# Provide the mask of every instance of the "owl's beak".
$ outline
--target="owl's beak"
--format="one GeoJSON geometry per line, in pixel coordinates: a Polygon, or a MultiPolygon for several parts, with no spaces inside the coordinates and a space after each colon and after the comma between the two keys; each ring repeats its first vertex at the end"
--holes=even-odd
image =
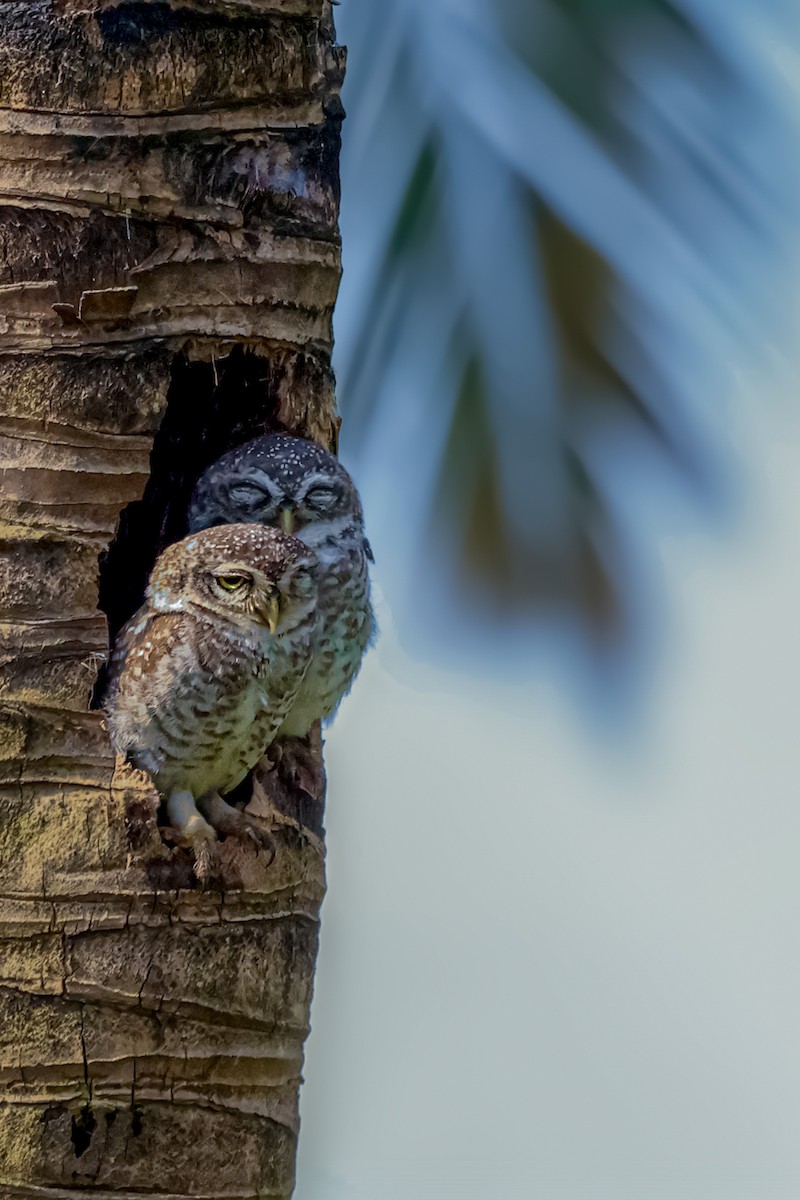
{"type": "Polygon", "coordinates": [[[283,506],[280,511],[279,523],[282,531],[288,535],[292,535],[295,525],[295,517],[293,509],[289,506],[283,506]]]}
{"type": "Polygon", "coordinates": [[[264,607],[264,615],[270,631],[273,635],[276,633],[280,617],[280,599],[276,594],[268,598],[264,607]]]}

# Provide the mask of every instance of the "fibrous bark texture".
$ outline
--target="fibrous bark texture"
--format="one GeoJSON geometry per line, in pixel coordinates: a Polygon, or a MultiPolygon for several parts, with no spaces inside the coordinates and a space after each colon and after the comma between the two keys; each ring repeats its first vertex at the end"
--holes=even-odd
{"type": "Polygon", "coordinates": [[[324,889],[320,811],[288,799],[274,865],[231,841],[222,843],[217,877],[205,891],[196,886],[186,852],[164,843],[150,785],[116,760],[92,698],[111,635],[136,608],[157,552],[183,533],[188,496],[199,473],[225,449],[267,429],[285,429],[334,446],[337,430],[330,362],[332,312],[340,271],[337,219],[341,52],[335,45],[327,0],[19,0],[0,0],[0,1197],[95,1196],[287,1197],[292,1194],[302,1047],[308,1026],[319,908],[324,889]]]}

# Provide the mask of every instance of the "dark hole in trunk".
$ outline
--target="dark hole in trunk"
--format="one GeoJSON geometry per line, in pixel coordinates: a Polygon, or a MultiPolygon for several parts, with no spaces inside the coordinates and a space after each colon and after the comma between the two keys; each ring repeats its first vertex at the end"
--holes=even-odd
{"type": "MultiPolygon", "coordinates": [[[[141,607],[151,569],[162,550],[186,535],[187,510],[194,487],[201,473],[228,449],[268,432],[292,432],[276,416],[296,392],[304,396],[323,394],[325,371],[313,354],[277,347],[268,359],[242,347],[236,347],[226,356],[210,362],[190,361],[181,354],[173,359],[165,413],[153,443],[150,461],[150,477],[141,500],[133,502],[122,511],[116,538],[99,560],[99,607],[107,615],[111,646],[123,624],[141,607]]],[[[90,707],[101,708],[106,686],[106,667],[99,672],[90,707]]],[[[252,776],[248,776],[231,796],[233,802],[245,803],[252,794],[252,776]]],[[[321,806],[315,802],[314,813],[304,821],[312,828],[321,827],[321,806]]],[[[167,822],[162,806],[158,821],[167,822]]]]}
{"type": "MultiPolygon", "coordinates": [[[[263,433],[283,428],[274,417],[278,406],[277,389],[285,374],[274,362],[238,347],[227,356],[207,362],[190,361],[182,355],[174,357],[165,413],[154,440],[150,461],[150,477],[142,499],[127,506],[121,514],[117,535],[106,553],[100,556],[99,605],[108,619],[111,646],[120,629],[142,604],[147,582],[156,559],[164,548],[185,536],[187,511],[193,489],[201,473],[225,451],[263,433]]],[[[92,695],[92,708],[100,708],[106,688],[107,668],[102,667],[92,695]]],[[[242,798],[246,800],[253,790],[249,777],[242,786],[242,798]]],[[[167,820],[162,808],[158,820],[167,820]]]]}
{"type": "MultiPolygon", "coordinates": [[[[129,505],[121,514],[117,537],[100,560],[99,607],[107,614],[111,644],[122,626],[141,605],[149,574],[161,550],[186,535],[186,517],[192,490],[201,473],[226,450],[263,433],[283,428],[276,420],[277,388],[284,375],[274,363],[237,347],[226,357],[210,362],[192,362],[181,356],[174,358],[166,411],[153,443],[150,478],[142,499],[129,505]]],[[[102,693],[102,680],[95,693],[95,708],[102,693]]]]}

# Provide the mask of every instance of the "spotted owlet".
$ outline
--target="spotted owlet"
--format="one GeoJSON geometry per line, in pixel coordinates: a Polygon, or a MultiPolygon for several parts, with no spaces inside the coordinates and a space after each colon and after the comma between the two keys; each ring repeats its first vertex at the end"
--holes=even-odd
{"type": "Polygon", "coordinates": [[[136,767],[147,772],[166,803],[169,820],[195,852],[197,875],[207,875],[217,831],[271,841],[254,820],[220,798],[238,785],[264,753],[294,701],[310,662],[318,618],[315,556],[297,539],[258,525],[234,525],[199,532],[169,547],[158,559],[149,580],[145,603],[119,634],[111,658],[105,707],[113,744],[136,767]]]}
{"type": "Polygon", "coordinates": [[[357,675],[365,651],[374,633],[374,618],[369,595],[368,561],[373,559],[365,534],[361,503],[351,477],[333,455],[311,442],[285,434],[263,436],[225,454],[204,472],[197,484],[189,507],[189,528],[193,531],[230,523],[255,522],[294,534],[316,553],[319,564],[319,625],[314,641],[311,664],[278,733],[282,740],[305,738],[316,721],[332,716],[357,675]]]}

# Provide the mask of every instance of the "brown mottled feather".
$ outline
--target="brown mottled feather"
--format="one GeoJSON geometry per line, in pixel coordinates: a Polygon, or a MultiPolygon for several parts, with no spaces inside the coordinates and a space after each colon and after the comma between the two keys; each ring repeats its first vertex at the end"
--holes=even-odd
{"type": "Polygon", "coordinates": [[[369,595],[368,566],[372,556],[365,534],[361,503],[352,479],[334,456],[313,443],[283,434],[257,438],[223,456],[203,474],[194,492],[189,513],[189,527],[196,530],[242,522],[255,522],[269,528],[279,524],[282,513],[290,512],[298,537],[316,553],[319,565],[319,623],[313,642],[311,663],[282,724],[280,736],[304,736],[317,720],[330,717],[355,680],[365,651],[374,635],[375,622],[369,595]]]}
{"type": "Polygon", "coordinates": [[[219,528],[193,535],[163,552],[152,574],[145,604],[121,632],[112,654],[109,687],[105,705],[114,744],[138,767],[148,772],[162,795],[185,789],[197,798],[210,793],[231,791],[257,762],[282,723],[298,691],[309,662],[318,618],[314,556],[297,540],[273,530],[251,525],[219,528]],[[247,572],[254,584],[250,598],[226,595],[213,580],[235,568],[247,572]],[[271,633],[259,604],[276,590],[280,594],[281,618],[276,634],[271,633]]]}

